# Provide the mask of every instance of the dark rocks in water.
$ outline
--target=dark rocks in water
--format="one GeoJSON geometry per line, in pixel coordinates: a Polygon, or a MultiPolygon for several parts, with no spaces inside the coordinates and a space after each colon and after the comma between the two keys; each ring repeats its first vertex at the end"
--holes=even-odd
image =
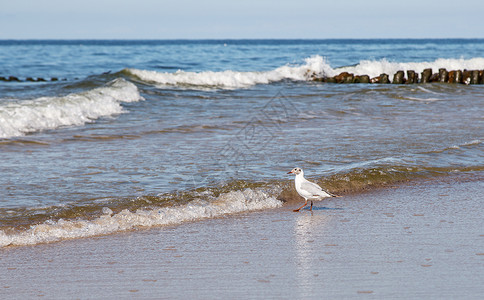
{"type": "Polygon", "coordinates": [[[449,70],[448,77],[448,83],[455,83],[456,70],[455,72],[455,70],[451,70],[450,72],[449,70]]]}
{"type": "Polygon", "coordinates": [[[390,83],[389,76],[387,74],[383,73],[379,76],[380,78],[379,83],[383,84],[387,84],[390,83]]]}
{"type": "Polygon", "coordinates": [[[353,82],[354,83],[368,83],[366,84],[370,83],[370,79],[368,75],[358,75],[354,77],[353,82]]]}
{"type": "MultiPolygon", "coordinates": [[[[49,79],[46,79],[41,77],[35,78],[30,76],[25,78],[25,80],[22,79],[22,80],[15,76],[11,76],[7,77],[0,76],[0,81],[13,82],[23,82],[21,81],[30,82],[46,82],[50,80],[51,81],[57,81],[61,80],[57,77],[53,77],[49,79]]],[[[68,80],[66,79],[61,79],[64,81],[68,80]]]]}
{"type": "Polygon", "coordinates": [[[455,76],[455,83],[462,83],[463,78],[462,74],[463,76],[463,72],[461,70],[457,70],[455,76]]]}
{"type": "MultiPolygon", "coordinates": [[[[332,82],[331,79],[332,81],[333,77],[312,77],[312,80],[318,82],[332,82]]],[[[65,80],[64,78],[63,80],[65,80]]]]}
{"type": "Polygon", "coordinates": [[[448,83],[462,83],[462,71],[460,70],[453,70],[449,72],[449,76],[448,83]]]}
{"type": "Polygon", "coordinates": [[[477,70],[471,70],[473,71],[469,71],[471,72],[470,83],[471,84],[479,84],[479,71],[477,70]]]}
{"type": "MultiPolygon", "coordinates": [[[[433,82],[448,83],[480,84],[484,84],[484,70],[454,70],[448,71],[444,68],[440,68],[438,73],[432,73],[432,68],[426,68],[421,74],[422,77],[420,83],[429,83],[433,82]]],[[[376,77],[371,78],[367,75],[355,75],[347,72],[343,72],[333,77],[323,77],[321,78],[313,77],[314,81],[333,83],[373,83],[386,84],[390,83],[389,76],[383,73],[376,77]]],[[[419,73],[418,73],[413,70],[407,70],[407,78],[404,77],[404,71],[398,70],[393,76],[392,84],[412,84],[419,83],[419,73]]],[[[7,80],[3,76],[3,80],[7,80]]]]}
{"type": "Polygon", "coordinates": [[[353,81],[354,75],[350,73],[346,72],[342,72],[334,77],[337,83],[352,83],[353,81]]]}
{"type": "Polygon", "coordinates": [[[326,82],[335,83],[334,78],[332,77],[313,77],[312,80],[318,82],[326,82]]]}
{"type": "Polygon", "coordinates": [[[402,71],[398,71],[394,74],[392,84],[403,84],[405,81],[404,76],[404,72],[402,71]]]}
{"type": "Polygon", "coordinates": [[[370,83],[374,83],[378,84],[378,83],[382,84],[386,84],[390,83],[390,81],[387,74],[383,73],[378,76],[370,79],[370,83]]]}
{"type": "Polygon", "coordinates": [[[439,68],[439,82],[444,83],[448,82],[449,78],[448,72],[445,68],[441,68],[440,70],[439,68]]]}
{"type": "Polygon", "coordinates": [[[352,74],[350,74],[344,78],[344,82],[342,83],[353,83],[354,79],[354,75],[352,74]]]}
{"type": "Polygon", "coordinates": [[[360,83],[370,83],[370,77],[367,75],[361,75],[360,78],[360,83]]]}
{"type": "Polygon", "coordinates": [[[17,77],[13,76],[9,76],[7,80],[7,81],[11,81],[20,82],[20,81],[17,77]]]}
{"type": "Polygon", "coordinates": [[[370,79],[370,83],[373,83],[371,84],[375,83],[379,83],[380,81],[380,77],[378,76],[379,77],[375,77],[370,79]]]}
{"type": "Polygon", "coordinates": [[[434,74],[433,73],[429,79],[429,82],[439,82],[439,73],[435,73],[434,74]]]}
{"type": "Polygon", "coordinates": [[[418,75],[415,71],[411,70],[407,70],[407,77],[406,84],[413,84],[418,82],[418,75]]]}
{"type": "Polygon", "coordinates": [[[471,82],[471,71],[465,70],[462,73],[462,83],[467,84],[465,85],[469,85],[471,82]]]}
{"type": "Polygon", "coordinates": [[[428,83],[430,82],[430,78],[432,75],[432,69],[428,68],[429,69],[424,69],[422,73],[421,74],[421,83],[428,83]]]}

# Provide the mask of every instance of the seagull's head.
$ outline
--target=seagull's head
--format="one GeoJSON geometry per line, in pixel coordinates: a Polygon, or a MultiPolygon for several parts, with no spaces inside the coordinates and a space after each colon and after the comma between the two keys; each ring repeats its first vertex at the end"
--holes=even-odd
{"type": "Polygon", "coordinates": [[[296,167],[296,168],[293,169],[289,172],[286,174],[294,174],[298,175],[304,172],[303,171],[301,168],[296,167]]]}

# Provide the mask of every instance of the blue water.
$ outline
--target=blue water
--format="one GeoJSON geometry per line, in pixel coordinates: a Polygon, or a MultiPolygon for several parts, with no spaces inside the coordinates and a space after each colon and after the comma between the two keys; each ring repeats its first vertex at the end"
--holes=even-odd
{"type": "Polygon", "coordinates": [[[362,60],[379,60],[385,58],[390,61],[407,62],[418,62],[435,60],[437,58],[466,58],[481,57],[484,50],[484,40],[480,39],[392,40],[382,40],[205,40],[117,41],[87,40],[65,41],[0,41],[1,52],[0,57],[0,72],[3,76],[36,77],[84,78],[91,75],[96,75],[109,71],[118,71],[125,68],[134,68],[164,71],[175,71],[179,69],[196,72],[209,70],[214,71],[231,70],[242,71],[269,70],[290,63],[300,64],[304,58],[314,55],[324,56],[335,67],[357,64],[362,60]]]}
{"type": "Polygon", "coordinates": [[[209,187],[225,191],[255,185],[269,187],[289,180],[285,173],[296,166],[303,167],[310,178],[336,184],[330,180],[366,183],[382,183],[397,178],[413,178],[464,172],[481,172],[484,168],[484,85],[432,84],[406,85],[328,84],[311,81],[311,74],[330,75],[346,70],[363,70],[377,74],[402,68],[426,68],[484,69],[484,40],[205,40],[195,41],[172,40],[168,41],[0,41],[0,77],[17,76],[21,82],[0,82],[0,172],[0,227],[31,225],[57,218],[68,210],[69,218],[99,215],[102,207],[111,205],[132,210],[155,205],[147,197],[163,206],[166,198],[175,199],[171,206],[193,198],[196,189],[209,187]],[[43,78],[47,82],[28,82],[26,77],[43,78]]]}

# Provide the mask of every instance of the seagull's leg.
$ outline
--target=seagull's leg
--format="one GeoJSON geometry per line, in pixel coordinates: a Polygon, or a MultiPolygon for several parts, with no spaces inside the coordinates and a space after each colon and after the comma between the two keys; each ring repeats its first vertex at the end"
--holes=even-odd
{"type": "Polygon", "coordinates": [[[297,209],[293,210],[295,212],[299,212],[300,209],[307,205],[307,199],[305,199],[305,202],[302,206],[297,209]]]}
{"type": "Polygon", "coordinates": [[[312,199],[311,202],[310,211],[312,211],[313,203],[312,199]]]}

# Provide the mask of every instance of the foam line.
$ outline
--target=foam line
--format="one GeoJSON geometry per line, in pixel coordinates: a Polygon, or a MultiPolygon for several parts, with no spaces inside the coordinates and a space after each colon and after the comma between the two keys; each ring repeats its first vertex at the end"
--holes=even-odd
{"type": "Polygon", "coordinates": [[[111,116],[125,112],[120,102],[135,102],[143,99],[135,85],[123,79],[119,78],[112,81],[102,87],[79,93],[75,93],[60,97],[43,97],[31,100],[26,100],[0,105],[0,138],[10,138],[44,130],[54,129],[65,126],[77,126],[92,122],[101,117],[111,116]]]}
{"type": "Polygon", "coordinates": [[[134,212],[125,209],[115,215],[107,206],[103,210],[104,215],[92,220],[67,220],[49,221],[42,224],[34,225],[29,229],[21,232],[8,234],[0,230],[0,247],[12,245],[32,245],[42,243],[54,242],[69,239],[109,234],[114,232],[130,230],[139,227],[147,227],[180,224],[186,222],[218,217],[224,215],[278,207],[282,206],[282,202],[274,198],[273,192],[249,189],[241,191],[232,191],[213,198],[209,201],[198,199],[184,205],[150,209],[140,209],[134,212]]]}
{"type": "Polygon", "coordinates": [[[131,69],[126,69],[122,72],[144,82],[164,87],[168,86],[185,87],[195,89],[217,88],[226,89],[230,89],[247,88],[259,84],[267,84],[284,80],[289,80],[300,81],[311,80],[313,75],[320,77],[331,77],[339,74],[343,72],[353,73],[355,75],[368,75],[371,77],[376,77],[383,73],[393,76],[397,71],[401,70],[405,71],[410,70],[420,73],[427,68],[432,68],[436,73],[440,67],[449,70],[480,70],[484,69],[484,58],[460,59],[445,59],[441,58],[428,62],[391,62],[385,59],[377,60],[363,60],[355,65],[337,68],[331,67],[328,61],[321,56],[317,55],[305,59],[304,63],[300,65],[285,65],[269,71],[261,71],[241,72],[230,70],[218,72],[209,71],[199,72],[190,72],[179,70],[175,72],[160,72],[147,70],[131,69]]]}

